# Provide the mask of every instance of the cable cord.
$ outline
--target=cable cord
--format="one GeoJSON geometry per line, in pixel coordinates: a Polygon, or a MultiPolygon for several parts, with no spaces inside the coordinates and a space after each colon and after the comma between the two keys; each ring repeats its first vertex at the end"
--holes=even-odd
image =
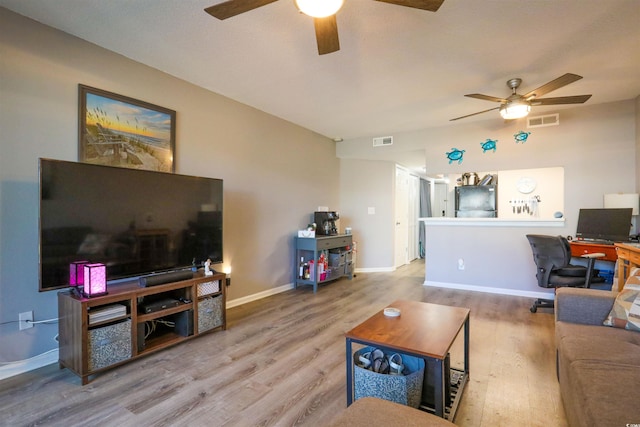
{"type": "Polygon", "coordinates": [[[31,321],[27,320],[26,322],[28,323],[35,324],[56,324],[60,321],[59,320],[58,318],[53,318],[49,319],[36,321],[31,321]]]}
{"type": "Polygon", "coordinates": [[[44,352],[30,358],[21,360],[5,362],[0,362],[0,365],[9,365],[14,364],[27,362],[42,356],[53,352],[57,352],[59,350],[56,348],[44,352]]]}
{"type": "Polygon", "coordinates": [[[10,321],[2,322],[1,321],[0,326],[8,324],[16,323],[20,323],[22,321],[16,320],[14,321],[10,321]]]}
{"type": "Polygon", "coordinates": [[[58,318],[50,318],[52,319],[48,319],[36,321],[24,320],[25,321],[20,320],[16,320],[3,322],[0,323],[0,326],[15,323],[20,323],[22,322],[34,324],[56,324],[60,321],[59,320],[58,318]]]}
{"type": "Polygon", "coordinates": [[[171,321],[163,320],[155,319],[157,320],[153,320],[145,322],[145,333],[144,338],[147,339],[150,335],[154,333],[158,324],[160,324],[173,328],[175,327],[175,322],[171,321]]]}

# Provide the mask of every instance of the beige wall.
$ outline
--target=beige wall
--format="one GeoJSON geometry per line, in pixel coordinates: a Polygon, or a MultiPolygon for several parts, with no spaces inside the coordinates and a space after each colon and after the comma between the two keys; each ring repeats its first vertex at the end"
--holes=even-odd
{"type": "Polygon", "coordinates": [[[356,269],[367,271],[389,271],[394,269],[394,239],[393,228],[389,226],[394,214],[395,163],[391,162],[369,160],[347,159],[342,159],[340,165],[341,183],[340,187],[341,225],[345,227],[352,227],[354,240],[357,244],[356,269]],[[372,207],[374,213],[369,212],[372,207]]]}
{"type": "MultiPolygon", "coordinates": [[[[229,299],[236,300],[292,284],[293,275],[293,237],[297,229],[309,224],[312,212],[321,204],[339,210],[339,163],[335,155],[335,143],[324,137],[280,119],[210,92],[66,34],[41,25],[0,8],[0,247],[0,323],[18,319],[18,312],[34,310],[36,319],[57,318],[56,292],[38,293],[38,202],[37,161],[39,157],[77,161],[78,83],[84,84],[142,100],[177,111],[176,173],[224,178],[224,259],[233,268],[229,299]]],[[[0,327],[0,362],[24,359],[57,347],[53,338],[57,331],[56,326],[38,326],[26,332],[18,332],[17,323],[0,327]]]]}

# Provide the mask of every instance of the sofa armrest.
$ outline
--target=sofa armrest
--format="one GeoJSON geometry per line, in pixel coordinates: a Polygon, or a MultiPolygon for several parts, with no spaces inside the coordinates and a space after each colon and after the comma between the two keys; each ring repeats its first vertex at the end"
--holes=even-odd
{"type": "Polygon", "coordinates": [[[558,288],[556,292],[555,309],[555,320],[560,321],[591,325],[602,325],[602,323],[609,314],[615,300],[617,294],[608,291],[580,288],[574,288],[566,287],[564,288],[558,288]]]}

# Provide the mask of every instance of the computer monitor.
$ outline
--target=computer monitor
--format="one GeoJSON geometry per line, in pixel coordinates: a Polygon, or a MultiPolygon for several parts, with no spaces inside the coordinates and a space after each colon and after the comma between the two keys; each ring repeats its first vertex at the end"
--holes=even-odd
{"type": "Polygon", "coordinates": [[[611,208],[607,209],[580,209],[576,233],[576,238],[588,241],[591,240],[602,240],[612,242],[623,242],[629,240],[631,225],[632,208],[611,208]]]}

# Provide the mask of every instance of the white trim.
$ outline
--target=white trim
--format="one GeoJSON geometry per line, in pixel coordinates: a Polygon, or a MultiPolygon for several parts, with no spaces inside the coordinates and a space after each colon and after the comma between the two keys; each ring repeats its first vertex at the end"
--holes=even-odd
{"type": "Polygon", "coordinates": [[[227,309],[242,305],[251,302],[259,300],[267,297],[294,289],[294,285],[291,283],[275,288],[271,289],[244,297],[235,299],[230,301],[227,301],[226,306],[227,309]]]}
{"type": "Polygon", "coordinates": [[[0,364],[0,380],[1,380],[49,365],[58,362],[59,358],[59,350],[56,348],[28,359],[12,362],[5,364],[0,364]]]}
{"type": "Polygon", "coordinates": [[[529,219],[511,219],[489,218],[460,218],[438,217],[424,217],[417,219],[430,226],[468,226],[491,227],[562,227],[566,224],[564,218],[542,219],[535,220],[529,219]]]}
{"type": "Polygon", "coordinates": [[[554,299],[554,293],[550,293],[530,291],[517,290],[505,288],[498,288],[473,285],[469,285],[456,283],[440,282],[424,280],[423,286],[436,287],[473,291],[496,294],[527,297],[531,298],[554,299]]]}
{"type": "Polygon", "coordinates": [[[357,268],[353,271],[356,273],[367,273],[386,272],[392,272],[396,270],[396,267],[380,267],[378,268],[357,268]]]}

